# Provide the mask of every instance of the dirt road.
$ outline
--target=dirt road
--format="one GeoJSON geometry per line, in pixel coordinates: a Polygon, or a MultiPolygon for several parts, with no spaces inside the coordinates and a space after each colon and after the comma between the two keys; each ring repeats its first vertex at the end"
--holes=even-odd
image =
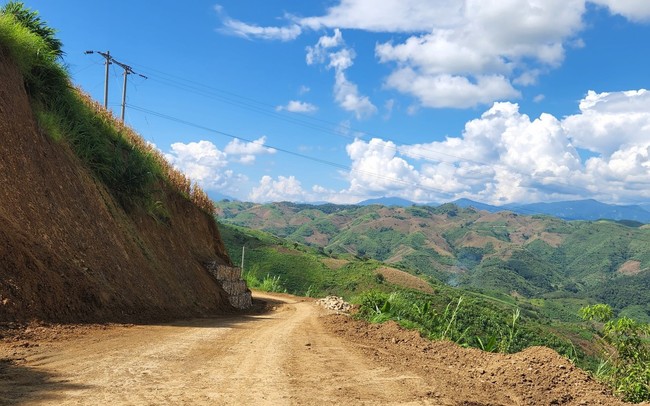
{"type": "MultiPolygon", "coordinates": [[[[471,365],[456,365],[460,357],[450,357],[447,362],[426,358],[429,351],[414,344],[420,339],[411,333],[392,332],[376,327],[369,333],[359,333],[359,324],[335,317],[323,318],[325,311],[313,302],[285,296],[265,296],[274,303],[275,310],[264,314],[203,319],[163,325],[96,327],[75,332],[64,338],[56,336],[31,340],[22,338],[0,342],[0,358],[11,359],[0,364],[0,404],[102,405],[263,404],[273,405],[294,404],[421,404],[444,405],[613,404],[611,397],[593,398],[590,391],[571,394],[559,403],[551,403],[557,398],[549,391],[547,401],[539,403],[540,397],[526,399],[526,386],[522,392],[488,380],[490,370],[473,372],[482,361],[471,353],[465,356],[471,365]]],[[[441,346],[437,356],[450,356],[441,346]]],[[[453,346],[452,351],[466,351],[453,346]]]]}
{"type": "MultiPolygon", "coordinates": [[[[326,332],[317,317],[324,312],[312,302],[282,298],[275,311],[261,315],[194,320],[190,322],[159,326],[118,327],[104,331],[90,331],[86,336],[52,344],[40,343],[38,347],[26,348],[25,360],[9,373],[9,379],[0,379],[0,392],[5,403],[44,404],[258,404],[291,404],[347,403],[353,400],[385,404],[413,400],[412,392],[404,393],[404,387],[412,387],[419,382],[418,377],[389,373],[386,369],[370,363],[336,336],[326,332]]],[[[420,391],[424,393],[428,390],[423,386],[420,391]]]]}

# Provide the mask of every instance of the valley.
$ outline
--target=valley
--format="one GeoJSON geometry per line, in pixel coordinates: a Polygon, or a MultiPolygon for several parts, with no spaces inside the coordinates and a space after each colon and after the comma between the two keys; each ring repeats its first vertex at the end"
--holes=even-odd
{"type": "MultiPolygon", "coordinates": [[[[606,220],[596,221],[567,221],[548,216],[526,216],[508,212],[493,213],[449,204],[438,206],[357,206],[309,205],[289,203],[259,204],[236,202],[217,202],[218,220],[224,225],[234,225],[263,231],[303,246],[311,247],[323,255],[363,262],[378,261],[422,277],[448,285],[461,287],[509,301],[519,298],[538,299],[535,303],[558,301],[565,303],[588,301],[609,303],[618,311],[644,321],[650,320],[650,299],[644,292],[650,281],[650,227],[606,220]]],[[[238,251],[230,249],[235,263],[239,260],[238,251]]],[[[577,314],[578,307],[573,306],[573,313],[577,314]]]]}

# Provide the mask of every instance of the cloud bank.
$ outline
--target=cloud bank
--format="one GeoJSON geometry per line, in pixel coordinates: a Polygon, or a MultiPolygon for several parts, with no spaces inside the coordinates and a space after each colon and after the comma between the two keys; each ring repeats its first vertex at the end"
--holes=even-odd
{"type": "MultiPolygon", "coordinates": [[[[535,84],[540,76],[560,66],[564,60],[566,48],[583,43],[579,36],[585,25],[583,19],[589,4],[607,8],[611,13],[636,22],[650,22],[650,2],[643,0],[443,0],[434,2],[422,0],[339,0],[326,10],[325,15],[300,18],[290,16],[285,27],[262,27],[227,18],[223,22],[223,30],[247,38],[274,39],[285,41],[293,40],[307,31],[334,30],[331,36],[323,35],[315,46],[307,47],[307,64],[326,63],[331,49],[343,46],[342,28],[378,33],[392,33],[403,39],[376,43],[374,53],[377,61],[391,70],[383,82],[384,87],[413,97],[420,106],[432,108],[465,108],[481,105],[489,106],[496,101],[512,100],[521,97],[521,88],[535,84]]],[[[351,65],[354,54],[350,49],[344,49],[347,53],[347,65],[329,63],[336,73],[335,99],[342,108],[354,112],[358,118],[370,116],[376,112],[376,108],[367,97],[360,94],[357,86],[348,80],[345,72],[351,65]]]]}
{"type": "Polygon", "coordinates": [[[281,200],[316,201],[326,200],[339,203],[353,203],[366,198],[380,196],[397,196],[417,202],[443,202],[464,197],[494,204],[591,198],[614,203],[644,202],[650,198],[650,91],[643,90],[607,93],[589,92],[580,102],[578,114],[560,118],[545,113],[533,119],[519,111],[519,105],[509,102],[497,102],[478,117],[468,122],[459,136],[424,144],[398,145],[392,141],[375,138],[368,141],[357,139],[346,146],[351,169],[343,174],[349,185],[344,190],[332,191],[317,185],[306,191],[294,177],[281,178],[276,181],[268,177],[250,197],[258,201],[281,200]],[[261,191],[277,186],[275,194],[261,191]],[[587,158],[581,158],[581,151],[588,151],[587,158]],[[281,190],[291,190],[290,194],[283,194],[281,190]],[[286,185],[292,178],[291,189],[286,185]]]}

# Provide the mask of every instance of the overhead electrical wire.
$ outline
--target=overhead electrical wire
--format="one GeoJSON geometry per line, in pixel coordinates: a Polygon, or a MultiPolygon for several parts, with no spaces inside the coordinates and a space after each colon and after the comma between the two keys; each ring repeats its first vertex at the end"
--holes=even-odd
{"type": "MultiPolygon", "coordinates": [[[[211,86],[163,72],[159,70],[136,64],[132,64],[150,75],[152,80],[168,86],[183,90],[217,100],[284,121],[299,125],[343,138],[352,139],[368,137],[378,137],[384,140],[396,143],[397,140],[375,134],[349,126],[344,126],[339,123],[304,115],[299,118],[294,115],[285,114],[277,111],[274,105],[211,86]],[[340,130],[346,130],[356,135],[350,135],[340,130]],[[156,73],[166,77],[157,77],[156,73]]],[[[422,151],[453,158],[453,162],[442,159],[433,159],[427,155],[410,152],[406,154],[418,159],[453,164],[458,161],[462,161],[485,166],[490,166],[487,163],[421,147],[422,151]]],[[[403,154],[398,147],[385,146],[388,148],[403,154]]]]}
{"type": "Polygon", "coordinates": [[[373,172],[354,168],[348,165],[341,164],[278,147],[268,144],[238,136],[212,128],[169,115],[134,105],[128,104],[128,108],[181,124],[185,125],[224,136],[278,151],[325,165],[371,176],[388,181],[415,187],[425,190],[438,193],[449,194],[441,189],[433,188],[422,184],[418,182],[411,182],[396,178],[390,177],[373,172]]]}
{"type": "MultiPolygon", "coordinates": [[[[308,116],[297,117],[275,111],[275,106],[258,100],[167,73],[159,70],[134,63],[129,63],[149,75],[150,80],[178,89],[210,98],[283,121],[347,139],[363,138],[344,133],[335,129],[343,127],[330,121],[308,116]],[[335,127],[331,128],[317,123],[323,123],[335,127]]],[[[435,159],[428,155],[411,151],[405,152],[396,146],[385,145],[385,147],[403,155],[428,161],[445,163],[454,166],[460,161],[494,169],[496,165],[489,163],[458,156],[422,147],[420,151],[448,157],[454,160],[435,159]]],[[[577,192],[592,194],[591,190],[575,185],[555,180],[546,186],[562,186],[577,192]]],[[[344,127],[358,135],[374,136],[395,144],[395,140],[350,127],[344,127]]],[[[511,174],[526,176],[531,175],[518,171],[510,170],[511,174]]]]}
{"type": "MultiPolygon", "coordinates": [[[[366,175],[394,183],[418,188],[425,191],[449,195],[449,193],[444,190],[425,185],[420,182],[411,182],[404,180],[383,175],[378,173],[355,168],[351,166],[334,162],[320,158],[304,154],[246,138],[193,122],[132,104],[128,104],[128,108],[153,116],[184,125],[220,135],[233,139],[261,146],[262,147],[275,150],[290,155],[335,168],[366,175]]],[[[513,208],[520,212],[527,212],[532,215],[539,214],[539,212],[521,207],[513,208]]]]}

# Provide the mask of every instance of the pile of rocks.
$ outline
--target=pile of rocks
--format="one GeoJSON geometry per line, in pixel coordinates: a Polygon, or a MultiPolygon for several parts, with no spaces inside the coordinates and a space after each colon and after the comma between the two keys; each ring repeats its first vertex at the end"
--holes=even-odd
{"type": "Polygon", "coordinates": [[[344,301],[342,297],[332,296],[328,296],[320,299],[316,302],[320,305],[328,309],[336,311],[342,313],[349,313],[352,307],[351,303],[344,301]]]}

